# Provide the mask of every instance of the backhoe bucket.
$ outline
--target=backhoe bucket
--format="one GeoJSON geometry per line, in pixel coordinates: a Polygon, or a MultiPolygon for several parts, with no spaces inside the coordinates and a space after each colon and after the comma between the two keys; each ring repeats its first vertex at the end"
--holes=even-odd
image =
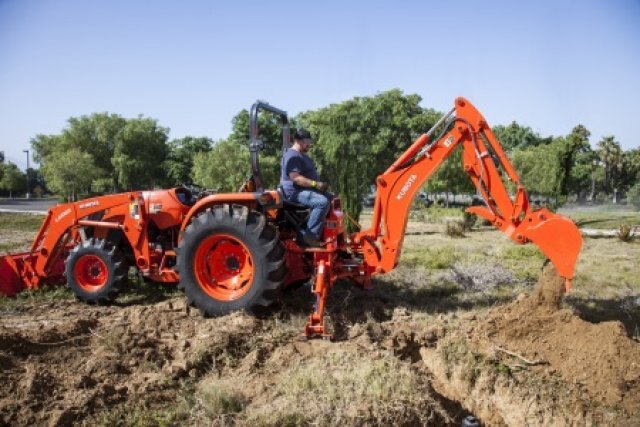
{"type": "Polygon", "coordinates": [[[15,256],[11,255],[0,257],[0,294],[3,294],[7,296],[12,296],[24,289],[25,286],[20,276],[17,263],[21,261],[15,256]]]}
{"type": "Polygon", "coordinates": [[[574,276],[575,266],[583,241],[580,231],[573,221],[568,218],[544,209],[540,209],[528,215],[520,225],[517,232],[538,246],[545,256],[551,260],[560,275],[566,279],[568,287],[574,276]]]}

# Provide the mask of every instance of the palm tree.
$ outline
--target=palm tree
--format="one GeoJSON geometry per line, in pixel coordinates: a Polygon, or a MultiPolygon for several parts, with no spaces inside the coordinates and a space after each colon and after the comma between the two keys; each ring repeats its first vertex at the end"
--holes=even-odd
{"type": "Polygon", "coordinates": [[[606,194],[610,194],[613,185],[614,192],[617,192],[618,180],[618,173],[620,169],[622,161],[622,150],[619,143],[615,140],[614,136],[605,136],[597,145],[597,151],[605,170],[605,181],[604,185],[606,194]]]}

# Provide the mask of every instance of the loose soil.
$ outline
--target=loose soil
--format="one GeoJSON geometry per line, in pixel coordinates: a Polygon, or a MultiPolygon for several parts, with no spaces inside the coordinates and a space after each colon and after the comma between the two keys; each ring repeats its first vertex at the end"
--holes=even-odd
{"type": "MultiPolygon", "coordinates": [[[[308,305],[296,311],[292,300],[308,295],[301,290],[276,313],[261,319],[238,313],[214,319],[204,319],[179,297],[148,305],[96,307],[68,301],[47,302],[0,315],[0,425],[90,425],[131,422],[130,413],[141,407],[150,412],[182,407],[169,424],[372,425],[459,425],[462,418],[472,413],[485,425],[640,425],[640,344],[629,338],[620,322],[588,323],[561,306],[565,283],[557,277],[552,266],[546,266],[534,291],[509,303],[483,311],[429,315],[394,305],[393,301],[348,288],[353,301],[365,300],[374,310],[364,315],[361,304],[344,304],[333,314],[338,341],[301,341],[298,336],[308,305]],[[225,385],[231,396],[215,402],[227,402],[225,409],[208,415],[204,395],[225,385]],[[362,375],[371,384],[359,389],[355,380],[359,368],[374,366],[362,375]],[[351,390],[323,388],[321,380],[338,387],[350,384],[351,390]],[[392,392],[384,388],[384,383],[403,379],[392,392]],[[347,408],[336,402],[346,397],[352,400],[347,408]],[[385,406],[374,399],[380,395],[392,403],[385,406]],[[377,315],[375,308],[390,312],[389,316],[377,315]],[[279,418],[274,413],[287,414],[279,418]]],[[[156,419],[144,419],[140,424],[163,424],[156,419]]],[[[347,299],[339,286],[337,299],[347,299]]]]}

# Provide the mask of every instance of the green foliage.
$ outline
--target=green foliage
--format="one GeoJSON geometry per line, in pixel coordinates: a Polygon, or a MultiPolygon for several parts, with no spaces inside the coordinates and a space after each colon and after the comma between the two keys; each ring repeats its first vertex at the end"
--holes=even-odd
{"type": "Polygon", "coordinates": [[[371,97],[358,97],[314,111],[302,114],[299,119],[302,124],[311,131],[317,141],[312,153],[318,165],[323,179],[328,180],[333,191],[339,193],[345,210],[357,220],[362,209],[362,203],[377,175],[383,172],[391,163],[417,136],[419,131],[424,131],[439,117],[433,110],[423,110],[419,105],[421,98],[417,95],[405,95],[399,90],[390,90],[371,97]]]}
{"type": "Polygon", "coordinates": [[[168,184],[172,186],[192,183],[191,174],[193,167],[193,157],[198,153],[210,151],[213,142],[210,138],[204,137],[194,137],[188,136],[183,138],[170,141],[168,148],[168,155],[164,167],[166,171],[168,184]]]}
{"type": "Polygon", "coordinates": [[[542,138],[529,127],[521,125],[514,121],[512,123],[506,126],[500,125],[494,126],[492,129],[493,133],[500,142],[505,152],[514,150],[515,149],[525,149],[549,143],[551,141],[547,138],[542,138]]]}
{"type": "Polygon", "coordinates": [[[583,149],[583,141],[575,136],[555,138],[550,144],[537,146],[526,149],[519,149],[514,151],[512,156],[514,165],[523,183],[529,194],[551,197],[555,199],[555,203],[559,204],[564,201],[569,193],[569,184],[573,166],[578,152],[583,149]]]}
{"type": "Polygon", "coordinates": [[[115,147],[112,162],[120,184],[124,188],[128,189],[151,188],[159,184],[164,180],[165,174],[162,166],[167,154],[168,129],[159,127],[156,120],[140,117],[128,121],[121,131],[119,140],[115,147]]]}
{"type": "Polygon", "coordinates": [[[597,152],[604,169],[604,191],[608,194],[612,194],[614,188],[619,189],[619,181],[620,171],[622,167],[622,150],[619,143],[616,141],[614,136],[606,136],[597,143],[597,152]]]}
{"type": "Polygon", "coordinates": [[[222,140],[214,144],[210,151],[197,153],[194,155],[192,175],[194,183],[200,186],[222,192],[236,192],[246,177],[250,175],[249,152],[247,147],[236,143],[230,140],[222,140]]]}
{"type": "Polygon", "coordinates": [[[10,162],[0,164],[1,175],[2,179],[0,181],[0,188],[9,191],[10,193],[22,190],[26,190],[26,175],[22,173],[14,163],[10,162]]]}
{"type": "Polygon", "coordinates": [[[629,203],[630,203],[638,209],[640,209],[640,182],[637,183],[631,187],[627,194],[627,198],[629,203]]]}
{"type": "MultiPolygon", "coordinates": [[[[454,194],[470,193],[474,193],[475,189],[473,183],[469,177],[464,171],[462,164],[462,155],[463,151],[459,146],[443,163],[429,179],[423,187],[424,191],[436,193],[450,193],[454,194]]],[[[448,204],[448,197],[446,201],[448,204]]]]}
{"type": "MultiPolygon", "coordinates": [[[[261,155],[264,156],[278,158],[282,155],[282,125],[280,122],[279,117],[269,112],[261,111],[258,116],[258,134],[264,145],[264,149],[261,155]]],[[[245,108],[232,119],[232,131],[229,137],[229,141],[248,147],[248,143],[250,139],[249,112],[245,108]]],[[[292,125],[292,129],[296,128],[292,125]]]]}
{"type": "Polygon", "coordinates": [[[73,199],[75,194],[88,192],[92,182],[96,178],[101,175],[101,170],[97,168],[94,163],[94,159],[89,153],[81,151],[78,147],[62,151],[56,151],[47,156],[46,160],[42,166],[42,172],[46,179],[50,189],[58,194],[66,196],[69,200],[73,199]]]}
{"type": "Polygon", "coordinates": [[[117,191],[121,189],[146,188],[164,183],[165,177],[163,165],[167,152],[168,129],[158,126],[157,121],[149,118],[139,117],[132,119],[127,119],[115,114],[95,113],[91,115],[68,119],[68,127],[56,135],[38,135],[31,140],[34,161],[41,163],[44,179],[55,181],[51,189],[65,195],[79,191],[85,193],[91,191],[117,191]],[[72,187],[66,187],[64,182],[70,182],[72,187]],[[70,167],[76,171],[64,170],[70,167]]]}

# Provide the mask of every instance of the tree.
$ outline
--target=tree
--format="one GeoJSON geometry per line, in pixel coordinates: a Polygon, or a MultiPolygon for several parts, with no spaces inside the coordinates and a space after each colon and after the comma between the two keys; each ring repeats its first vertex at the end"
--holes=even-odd
{"type": "Polygon", "coordinates": [[[73,201],[77,199],[78,194],[86,193],[92,182],[100,171],[94,165],[94,158],[88,153],[84,152],[78,148],[73,148],[66,151],[59,151],[48,155],[46,160],[41,169],[50,189],[59,194],[65,196],[67,200],[73,201]]]}
{"type": "Polygon", "coordinates": [[[123,188],[132,189],[152,188],[165,180],[163,165],[167,154],[168,129],[158,126],[157,121],[149,118],[137,117],[139,118],[129,120],[118,135],[113,155],[112,162],[119,183],[123,188]]]}
{"type": "Polygon", "coordinates": [[[452,154],[437,170],[429,179],[424,186],[424,190],[428,192],[440,193],[442,192],[446,193],[445,204],[449,206],[449,193],[453,193],[454,199],[456,194],[468,193],[472,193],[476,191],[473,183],[467,173],[465,173],[462,164],[462,147],[458,147],[452,154]]]}
{"type": "Polygon", "coordinates": [[[558,187],[557,182],[559,163],[557,153],[549,147],[545,146],[535,146],[527,149],[518,149],[514,151],[512,155],[514,166],[517,171],[524,186],[530,194],[551,197],[555,195],[555,192],[558,187]]]}
{"type": "Polygon", "coordinates": [[[230,192],[237,191],[246,177],[250,175],[249,155],[249,151],[247,147],[236,143],[230,140],[221,140],[214,144],[211,150],[194,154],[192,175],[194,183],[203,187],[213,189],[220,192],[230,192]]]}
{"type": "Polygon", "coordinates": [[[511,151],[515,149],[524,149],[543,144],[547,144],[551,142],[549,139],[542,138],[529,127],[521,125],[514,121],[507,126],[497,125],[492,128],[494,134],[501,144],[505,151],[511,151]]]}
{"type": "Polygon", "coordinates": [[[628,198],[629,203],[630,203],[638,209],[640,209],[640,182],[632,186],[628,192],[627,196],[628,198]]]}
{"type": "MultiPolygon", "coordinates": [[[[618,180],[619,174],[622,164],[622,151],[620,146],[613,136],[607,136],[598,142],[598,147],[597,151],[604,168],[604,189],[606,194],[609,195],[613,192],[617,192],[619,183],[618,180]]],[[[614,196],[614,204],[615,202],[615,194],[614,196]]]]}
{"type": "Polygon", "coordinates": [[[372,97],[358,97],[314,111],[303,113],[297,119],[312,132],[317,141],[311,153],[319,167],[320,176],[329,181],[333,190],[340,194],[345,211],[357,220],[362,209],[362,203],[377,175],[383,172],[393,161],[418,135],[418,131],[424,131],[435,122],[436,116],[433,110],[423,110],[419,105],[421,98],[417,95],[405,95],[398,89],[380,93],[372,97]]]}
{"type": "MultiPolygon", "coordinates": [[[[587,199],[593,199],[595,192],[595,172],[597,155],[591,148],[589,141],[590,133],[587,128],[580,124],[574,127],[568,138],[575,152],[573,154],[574,161],[569,166],[571,169],[567,184],[568,188],[566,192],[576,194],[579,201],[584,201],[587,199]]],[[[567,161],[571,161],[570,157],[567,161]]]]}
{"type": "MultiPolygon", "coordinates": [[[[282,125],[278,116],[263,110],[260,110],[258,117],[259,138],[263,141],[264,149],[261,156],[281,157],[282,153],[282,125]]],[[[237,144],[247,146],[250,138],[250,121],[248,109],[242,109],[232,120],[232,132],[228,139],[237,144]]],[[[296,129],[292,119],[291,129],[296,129]]]]}
{"type": "Polygon", "coordinates": [[[0,168],[2,171],[2,178],[0,182],[0,187],[5,190],[9,191],[10,197],[13,197],[13,192],[23,190],[26,188],[26,175],[22,173],[14,163],[10,162],[0,164],[0,168]]]}
{"type": "Polygon", "coordinates": [[[622,166],[620,176],[621,191],[625,192],[639,182],[640,182],[640,148],[622,152],[622,166]]]}
{"type": "MultiPolygon", "coordinates": [[[[168,129],[158,126],[155,120],[139,117],[135,119],[126,119],[116,114],[102,113],[95,113],[89,116],[73,117],[68,120],[68,126],[58,135],[38,135],[31,140],[34,160],[44,167],[58,153],[76,149],[89,155],[93,169],[91,184],[82,191],[118,191],[123,187],[127,189],[149,187],[156,183],[163,183],[165,176],[163,165],[167,151],[166,142],[168,138],[168,129]]],[[[65,171],[54,172],[48,167],[48,175],[64,175],[65,171]]],[[[53,162],[59,166],[65,163],[53,162]]]]}
{"type": "Polygon", "coordinates": [[[194,137],[188,136],[183,138],[170,141],[168,145],[168,153],[164,167],[168,181],[168,185],[192,184],[191,172],[193,168],[193,157],[198,153],[210,151],[213,142],[210,138],[204,137],[194,137]]]}

